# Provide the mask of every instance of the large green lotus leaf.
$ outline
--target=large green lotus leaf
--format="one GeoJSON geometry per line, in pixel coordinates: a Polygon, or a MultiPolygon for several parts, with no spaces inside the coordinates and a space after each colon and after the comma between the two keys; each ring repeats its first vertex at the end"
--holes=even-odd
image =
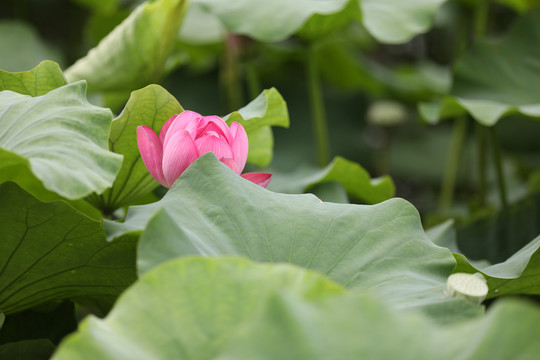
{"type": "Polygon", "coordinates": [[[323,304],[307,304],[301,299],[285,295],[277,296],[269,301],[264,311],[244,328],[239,333],[225,349],[223,359],[341,359],[345,360],[354,359],[477,359],[482,360],[519,358],[524,359],[535,359],[540,348],[535,334],[540,334],[534,321],[540,320],[540,309],[532,305],[516,301],[497,304],[487,316],[472,322],[446,327],[440,327],[419,316],[410,316],[387,309],[380,300],[365,294],[335,298],[323,304]],[[533,317],[522,322],[528,316],[533,317]]]}
{"type": "Polygon", "coordinates": [[[502,116],[512,113],[519,113],[533,117],[540,117],[540,102],[536,95],[540,90],[537,86],[540,81],[540,50],[537,45],[540,40],[540,9],[536,9],[523,16],[515,25],[507,36],[497,41],[478,41],[469,48],[461,59],[456,63],[453,87],[451,91],[451,95],[438,104],[428,104],[420,108],[423,115],[428,121],[433,123],[444,117],[466,111],[481,124],[488,126],[495,125],[502,116]]]}
{"type": "Polygon", "coordinates": [[[371,179],[368,172],[358,164],[338,156],[334,158],[332,162],[323,169],[317,169],[304,167],[287,174],[276,174],[275,182],[270,182],[269,189],[276,191],[288,193],[301,193],[312,190],[316,185],[332,182],[338,182],[342,184],[349,196],[355,199],[363,201],[369,204],[373,204],[384,201],[394,196],[395,192],[395,187],[391,178],[387,176],[371,179]]]}
{"type": "Polygon", "coordinates": [[[336,31],[345,27],[353,20],[361,20],[360,8],[358,4],[358,0],[348,0],[339,11],[329,14],[321,14],[315,13],[304,23],[297,33],[298,36],[306,40],[316,41],[336,31]]]}
{"type": "Polygon", "coordinates": [[[219,9],[224,5],[217,1],[196,1],[189,8],[179,34],[179,40],[192,44],[213,44],[225,41],[227,33],[226,28],[222,22],[238,30],[233,32],[244,31],[246,35],[265,41],[273,41],[288,37],[295,33],[306,39],[316,39],[328,34],[335,30],[343,27],[354,18],[360,18],[359,7],[356,0],[327,0],[325,5],[320,2],[305,0],[303,2],[304,9],[299,9],[297,4],[290,2],[286,3],[278,1],[273,4],[267,2],[262,5],[272,9],[278,6],[285,6],[293,13],[304,13],[301,17],[293,18],[291,14],[284,14],[275,11],[272,16],[278,18],[280,22],[288,23],[284,27],[270,23],[268,14],[260,15],[261,9],[247,2],[245,7],[233,9],[219,9]],[[242,16],[249,12],[251,16],[266,17],[264,24],[260,25],[245,23],[236,23],[235,16],[242,16]],[[322,10],[328,8],[329,13],[317,13],[317,9],[322,10]],[[329,3],[335,2],[334,6],[329,3]],[[202,22],[205,26],[201,27],[202,22]]]}
{"type": "Polygon", "coordinates": [[[52,61],[47,60],[42,62],[33,69],[25,72],[16,72],[14,73],[0,70],[0,91],[9,90],[25,95],[38,96],[44,95],[50,91],[67,84],[59,65],[52,61]]]}
{"type": "Polygon", "coordinates": [[[361,0],[360,3],[363,15],[363,22],[367,29],[378,40],[384,43],[402,43],[406,42],[416,35],[426,32],[431,26],[434,20],[435,14],[439,7],[447,0],[409,0],[405,1],[397,0],[361,0]]]}
{"type": "Polygon", "coordinates": [[[306,0],[291,1],[287,0],[277,0],[258,2],[247,0],[240,0],[233,3],[219,0],[193,0],[194,5],[199,5],[203,10],[216,16],[228,30],[234,33],[246,35],[258,40],[271,42],[284,40],[301,29],[304,24],[315,14],[327,15],[339,12],[346,6],[349,0],[326,0],[322,1],[306,0]]]}
{"type": "Polygon", "coordinates": [[[273,139],[272,132],[270,126],[289,127],[289,116],[286,102],[275,88],[265,90],[256,98],[244,107],[223,117],[229,125],[233,122],[238,122],[244,127],[248,135],[250,148],[247,161],[262,167],[266,166],[272,161],[273,139]]]}
{"type": "Polygon", "coordinates": [[[463,358],[486,359],[534,358],[540,350],[538,321],[540,321],[540,310],[532,305],[516,301],[497,303],[485,318],[446,327],[439,326],[419,314],[400,313],[369,293],[346,293],[337,285],[317,274],[285,264],[255,264],[244,259],[226,258],[203,259],[199,258],[183,258],[165,263],[145,275],[123,294],[110,314],[103,320],[90,315],[81,323],[79,331],[67,337],[52,358],[53,360],[108,359],[281,359],[285,360],[352,359],[457,359],[463,358]]]}
{"type": "Polygon", "coordinates": [[[149,273],[123,294],[104,322],[91,316],[81,324],[79,333],[67,338],[53,359],[69,359],[88,358],[111,359],[117,358],[134,359],[186,358],[207,359],[215,358],[236,330],[264,309],[264,304],[273,297],[281,293],[297,294],[307,301],[320,301],[344,294],[345,289],[316,273],[307,271],[285,264],[256,264],[246,259],[226,258],[205,259],[201,258],[189,258],[169,262],[149,273]],[[80,346],[89,351],[81,351],[80,346]]]}
{"type": "Polygon", "coordinates": [[[234,5],[218,0],[194,0],[194,4],[199,5],[202,9],[218,18],[228,30],[234,33],[246,35],[261,41],[275,42],[283,40],[296,33],[309,38],[317,38],[345,24],[353,18],[360,18],[360,9],[363,23],[371,34],[378,40],[385,43],[402,43],[410,40],[413,36],[427,31],[433,22],[435,14],[438,9],[445,0],[411,0],[407,1],[391,0],[362,0],[359,5],[356,0],[328,0],[322,1],[308,0],[296,1],[278,0],[266,1],[262,3],[247,0],[235,1],[234,5]]]}
{"type": "MultiPolygon", "coordinates": [[[[529,294],[536,295],[540,294],[540,236],[538,236],[514,254],[504,261],[493,265],[489,262],[484,260],[480,261],[474,261],[467,258],[459,249],[453,225],[450,221],[428,231],[428,236],[438,245],[447,247],[453,252],[457,262],[454,272],[481,273],[485,276],[489,289],[487,298],[492,298],[505,295],[510,295],[529,294]]],[[[475,239],[467,239],[471,242],[475,239]]]]}
{"type": "Polygon", "coordinates": [[[9,182],[0,185],[0,226],[3,236],[0,245],[0,308],[6,314],[18,312],[43,303],[76,297],[107,297],[116,296],[126,287],[135,280],[134,261],[134,241],[124,240],[108,242],[105,237],[102,223],[89,218],[73,209],[62,201],[42,203],[13,183],[9,182]]]}
{"type": "Polygon", "coordinates": [[[122,160],[121,156],[108,151],[107,139],[112,116],[110,110],[94,106],[88,103],[85,98],[86,84],[82,81],[55,89],[44,95],[35,97],[26,96],[10,91],[4,91],[0,93],[0,158],[0,182],[13,181],[37,187],[41,186],[68,199],[79,199],[93,192],[100,193],[111,186],[120,167],[122,160]]]}
{"type": "Polygon", "coordinates": [[[181,113],[183,109],[176,99],[159,85],[150,85],[142,89],[133,92],[122,113],[112,121],[109,139],[109,147],[111,151],[123,155],[123,161],[121,169],[111,189],[106,190],[101,196],[92,197],[102,210],[110,212],[120,207],[134,202],[158,186],[158,184],[149,173],[143,162],[138,149],[136,130],[137,126],[142,125],[150,127],[158,134],[162,126],[171,116],[181,113]]]}
{"type": "Polygon", "coordinates": [[[119,237],[126,233],[144,231],[140,239],[138,263],[139,271],[143,273],[160,263],[175,257],[193,254],[211,256],[226,254],[241,255],[261,262],[288,262],[321,272],[339,283],[349,287],[373,288],[398,306],[414,306],[441,302],[445,282],[455,266],[455,261],[448,250],[435,246],[425,237],[416,209],[403,199],[393,199],[374,206],[321,203],[314,195],[293,195],[274,193],[243,179],[223,165],[211,154],[205,154],[189,167],[159,202],[130,208],[124,223],[108,222],[110,238],[119,237]]]}
{"type": "Polygon", "coordinates": [[[187,11],[178,35],[179,40],[192,44],[196,44],[200,45],[217,43],[225,41],[227,33],[224,27],[217,17],[208,12],[204,11],[202,4],[192,2],[187,11]],[[204,24],[204,26],[200,26],[200,24],[204,24]]]}
{"type": "Polygon", "coordinates": [[[83,58],[79,60],[64,72],[69,81],[84,79],[88,81],[90,90],[102,91],[129,90],[136,89],[159,80],[163,73],[165,63],[174,46],[186,6],[187,0],[159,0],[151,2],[146,2],[138,7],[117,27],[83,58]]]}
{"type": "Polygon", "coordinates": [[[39,35],[38,31],[30,24],[24,21],[9,19],[2,19],[0,22],[0,50],[0,69],[17,72],[22,71],[26,71],[35,67],[43,60],[48,59],[62,62],[62,56],[60,52],[47,44],[39,35]]]}

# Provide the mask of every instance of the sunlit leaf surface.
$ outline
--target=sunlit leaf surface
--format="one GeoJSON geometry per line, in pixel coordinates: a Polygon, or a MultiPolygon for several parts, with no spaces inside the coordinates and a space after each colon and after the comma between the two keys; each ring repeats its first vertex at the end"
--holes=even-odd
{"type": "Polygon", "coordinates": [[[67,338],[62,344],[52,360],[101,359],[202,359],[334,359],[343,360],[368,358],[385,359],[446,359],[471,358],[477,359],[510,358],[517,354],[522,358],[533,358],[540,349],[540,345],[535,340],[540,334],[537,324],[540,319],[540,310],[528,304],[513,301],[497,304],[484,318],[443,328],[417,314],[404,314],[388,308],[385,303],[368,293],[345,293],[340,287],[321,276],[287,264],[254,264],[244,259],[224,258],[207,259],[187,258],[168,262],[146,274],[120,298],[116,306],[107,318],[102,320],[92,316],[83,321],[78,332],[67,338]]]}
{"type": "Polygon", "coordinates": [[[117,237],[127,233],[144,231],[139,244],[138,270],[143,273],[163,262],[178,256],[193,255],[215,256],[220,255],[241,255],[261,262],[286,262],[319,271],[339,283],[351,288],[373,289],[397,306],[404,307],[445,305],[443,290],[446,279],[456,265],[449,251],[431,244],[424,234],[416,210],[403,199],[393,199],[377,205],[369,206],[322,203],[313,195],[290,195],[274,193],[243,179],[225,167],[210,153],[200,158],[184,172],[163,199],[155,203],[130,208],[125,223],[108,223],[110,236],[117,237]]]}

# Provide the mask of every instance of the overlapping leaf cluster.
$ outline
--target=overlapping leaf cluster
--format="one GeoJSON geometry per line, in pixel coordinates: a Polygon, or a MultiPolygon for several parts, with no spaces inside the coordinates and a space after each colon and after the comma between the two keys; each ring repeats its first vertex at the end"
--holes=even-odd
{"type": "MultiPolygon", "coordinates": [[[[535,55],[534,37],[523,36],[531,28],[538,30],[537,12],[532,12],[501,44],[478,44],[470,48],[455,69],[451,91],[446,81],[433,81],[433,74],[449,78],[449,73],[429,63],[407,78],[377,65],[352,60],[350,48],[330,36],[351,22],[360,23],[379,43],[402,43],[427,30],[443,1],[366,0],[233,2],[192,0],[159,0],[141,4],[92,50],[63,73],[55,62],[45,61],[29,72],[0,71],[0,355],[7,357],[69,359],[336,359],[369,358],[451,359],[534,358],[540,351],[538,344],[540,313],[537,305],[505,297],[509,295],[540,294],[539,238],[522,240],[523,247],[505,261],[494,265],[473,262],[459,252],[453,226],[448,223],[425,234],[417,210],[407,201],[394,197],[395,187],[389,176],[373,179],[359,164],[337,156],[325,169],[300,171],[276,180],[275,192],[261,188],[238,176],[208,153],[191,165],[165,195],[144,167],[136,144],[136,127],[143,124],[158,132],[168,118],[184,110],[176,98],[158,83],[180,65],[186,53],[193,57],[193,43],[222,43],[228,34],[243,35],[260,42],[273,43],[295,36],[308,44],[310,53],[335,65],[318,69],[345,87],[433,102],[421,104],[421,112],[434,123],[446,115],[468,112],[480,123],[493,126],[503,114],[515,111],[537,117],[535,99],[526,86],[510,92],[508,85],[514,78],[504,57],[495,57],[494,52],[535,55]],[[445,290],[447,276],[458,271],[484,273],[490,288],[488,299],[498,299],[488,308],[449,297],[445,290]],[[368,205],[325,203],[312,194],[293,194],[323,189],[356,199],[368,205]],[[87,102],[87,88],[103,102],[98,107],[87,102]],[[120,103],[123,109],[117,116],[106,106],[120,103]],[[213,27],[189,28],[202,19],[213,27]]],[[[287,103],[275,87],[262,91],[249,104],[223,117],[228,122],[237,121],[245,127],[250,141],[249,164],[267,167],[274,156],[272,126],[289,127],[287,103]]],[[[118,3],[77,1],[101,13],[114,13],[118,3]]],[[[532,78],[538,74],[525,56],[520,76],[532,78]]],[[[516,1],[516,9],[527,7],[516,1]]]]}

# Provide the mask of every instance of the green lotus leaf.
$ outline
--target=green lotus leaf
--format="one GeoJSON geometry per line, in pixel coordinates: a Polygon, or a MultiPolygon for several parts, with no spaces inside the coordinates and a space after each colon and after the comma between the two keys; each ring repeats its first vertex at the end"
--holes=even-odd
{"type": "Polygon", "coordinates": [[[84,57],[67,69],[65,73],[67,80],[74,81],[84,79],[88,81],[89,89],[93,91],[129,91],[158,81],[163,74],[165,63],[174,46],[187,4],[187,0],[159,0],[151,2],[145,2],[138,7],[118,26],[84,57]]]}
{"type": "MultiPolygon", "coordinates": [[[[437,10],[445,0],[410,0],[406,2],[395,0],[364,0],[360,2],[353,0],[329,0],[323,1],[305,0],[297,1],[277,0],[267,1],[260,3],[247,0],[236,1],[234,5],[218,0],[193,0],[194,5],[199,7],[196,11],[202,10],[218,18],[229,31],[238,34],[246,35],[260,41],[272,42],[281,41],[295,34],[312,39],[316,39],[334,30],[344,26],[353,19],[360,19],[371,34],[378,40],[384,43],[404,43],[416,35],[426,32],[432,24],[437,10]]],[[[186,29],[184,33],[189,33],[186,29]]]]}
{"type": "Polygon", "coordinates": [[[179,33],[179,40],[192,44],[202,45],[205,44],[213,44],[223,42],[227,36],[226,31],[219,19],[210,13],[205,11],[204,10],[201,4],[192,2],[187,11],[179,33]],[[205,23],[205,26],[201,27],[201,23],[205,23]]]}
{"type": "Polygon", "coordinates": [[[65,338],[52,360],[113,359],[254,359],[313,360],[334,359],[338,360],[361,359],[447,359],[470,358],[479,359],[534,358],[540,350],[538,342],[540,310],[532,305],[516,301],[497,303],[484,318],[445,327],[435,324],[419,314],[400,313],[369,293],[347,293],[337,285],[317,274],[286,264],[256,264],[244,259],[226,258],[183,258],[165,263],[146,274],[121,296],[112,312],[103,320],[90,315],[81,324],[78,332],[65,338]]]}
{"type": "Polygon", "coordinates": [[[431,26],[434,20],[437,9],[447,0],[409,0],[405,1],[395,0],[361,0],[360,5],[363,16],[363,23],[371,34],[378,40],[384,43],[402,43],[406,42],[416,35],[426,32],[431,26]]]}
{"type": "Polygon", "coordinates": [[[477,273],[478,272],[483,274],[487,281],[489,290],[487,298],[493,298],[508,295],[536,295],[540,294],[540,236],[538,236],[504,261],[493,264],[485,260],[471,260],[459,250],[456,235],[452,222],[447,222],[433,229],[428,233],[433,241],[438,244],[451,249],[457,261],[455,272],[477,273]]]}
{"type": "Polygon", "coordinates": [[[428,122],[435,123],[446,117],[469,113],[475,120],[484,125],[491,126],[495,125],[501,117],[513,113],[517,113],[536,118],[540,118],[540,103],[536,95],[540,90],[536,87],[540,80],[538,69],[540,65],[540,49],[536,45],[540,38],[540,8],[530,11],[518,20],[515,25],[506,36],[496,41],[492,40],[484,40],[474,43],[455,65],[455,73],[451,95],[436,103],[420,105],[420,112],[428,122]]]}
{"type": "Polygon", "coordinates": [[[101,196],[93,196],[91,200],[108,213],[120,207],[131,203],[144,196],[158,185],[146,168],[139,153],[136,130],[137,126],[142,125],[150,127],[158,134],[162,126],[171,116],[181,113],[183,109],[176,99],[164,89],[158,85],[150,85],[142,89],[133,92],[122,113],[112,121],[109,139],[109,148],[113,152],[123,155],[124,159],[119,173],[111,189],[106,190],[101,196]]]}
{"type": "Polygon", "coordinates": [[[475,266],[463,254],[455,254],[457,263],[456,271],[473,273],[478,272],[482,273],[487,280],[489,291],[487,298],[491,298],[499,296],[525,294],[536,295],[540,294],[540,235],[527,245],[503,262],[487,266],[475,266]]]}
{"type": "Polygon", "coordinates": [[[0,91],[9,90],[25,95],[38,96],[44,95],[50,91],[62,86],[66,84],[66,81],[60,68],[56,62],[46,60],[42,62],[33,69],[25,72],[16,72],[12,73],[6,71],[0,70],[0,91]]]}
{"type": "Polygon", "coordinates": [[[387,200],[394,196],[395,192],[395,187],[391,178],[387,176],[372,179],[369,174],[363,167],[356,163],[338,156],[334,158],[332,162],[323,169],[317,169],[305,167],[287,174],[276,174],[274,182],[269,184],[269,189],[287,193],[299,193],[308,192],[318,185],[333,182],[337,182],[341,184],[349,196],[357,200],[363,201],[368,204],[373,204],[387,200]]]}
{"type": "Polygon", "coordinates": [[[301,29],[304,24],[315,14],[328,15],[336,13],[345,7],[349,0],[331,0],[323,1],[301,0],[297,1],[279,0],[256,2],[245,0],[235,1],[234,5],[220,0],[194,0],[193,3],[219,19],[227,29],[233,33],[247,35],[257,40],[270,42],[284,40],[301,29]]]}
{"type": "Polygon", "coordinates": [[[0,134],[0,182],[13,181],[37,194],[46,191],[53,192],[68,199],[79,199],[93,192],[100,193],[111,186],[123,160],[121,156],[108,151],[107,139],[112,116],[110,110],[94,106],[88,103],[85,98],[86,86],[85,82],[77,82],[53,90],[42,96],[30,97],[10,91],[1,91],[0,96],[0,126],[3,130],[0,134]]]}
{"type": "Polygon", "coordinates": [[[134,241],[127,239],[110,242],[106,240],[102,223],[87,217],[61,201],[46,203],[41,202],[13,183],[9,182],[0,185],[0,227],[2,231],[2,239],[0,247],[0,309],[7,315],[18,312],[44,303],[77,297],[114,297],[135,280],[134,261],[134,241]]]}
{"type": "Polygon", "coordinates": [[[455,261],[448,250],[435,246],[425,237],[417,212],[412,205],[401,199],[393,199],[380,204],[369,206],[322,203],[312,195],[291,195],[274,193],[243,179],[225,167],[211,154],[205,154],[189,167],[159,202],[129,208],[125,223],[106,222],[110,238],[143,231],[139,244],[138,268],[142,274],[163,262],[179,256],[192,255],[216,256],[221,255],[241,255],[260,262],[286,262],[319,271],[339,283],[351,288],[373,289],[396,306],[405,307],[445,305],[443,293],[446,280],[455,266],[455,261]]]}
{"type": "Polygon", "coordinates": [[[256,98],[244,107],[225,116],[224,119],[229,125],[233,122],[238,122],[244,127],[248,135],[249,141],[249,151],[247,161],[256,165],[263,167],[268,165],[272,161],[273,139],[273,135],[270,126],[289,127],[289,117],[286,102],[275,88],[265,90],[256,98]]]}

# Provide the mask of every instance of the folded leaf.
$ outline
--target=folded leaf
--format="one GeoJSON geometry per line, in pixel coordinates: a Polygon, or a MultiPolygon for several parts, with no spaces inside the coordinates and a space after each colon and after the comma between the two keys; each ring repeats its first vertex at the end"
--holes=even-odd
{"type": "Polygon", "coordinates": [[[115,91],[120,90],[129,91],[159,81],[164,71],[165,63],[174,46],[187,4],[187,0],[158,0],[151,2],[146,2],[138,7],[117,27],[84,57],[67,69],[65,75],[70,82],[84,79],[88,81],[89,89],[95,91],[115,91]]]}
{"type": "Polygon", "coordinates": [[[85,82],[76,82],[51,91],[44,95],[34,97],[26,96],[9,91],[0,92],[0,162],[0,182],[14,181],[41,194],[43,187],[47,190],[69,199],[79,199],[93,192],[100,193],[111,186],[123,160],[121,156],[108,151],[107,139],[112,115],[110,110],[91,105],[85,98],[86,86],[85,82]]]}

